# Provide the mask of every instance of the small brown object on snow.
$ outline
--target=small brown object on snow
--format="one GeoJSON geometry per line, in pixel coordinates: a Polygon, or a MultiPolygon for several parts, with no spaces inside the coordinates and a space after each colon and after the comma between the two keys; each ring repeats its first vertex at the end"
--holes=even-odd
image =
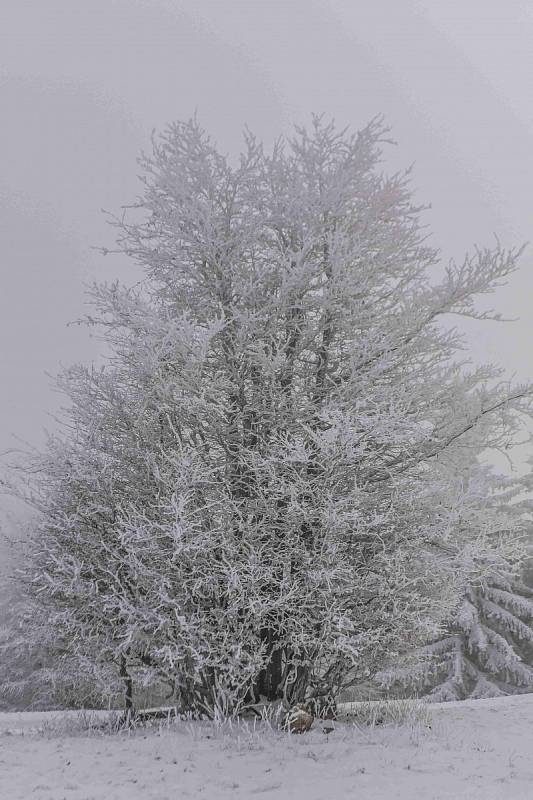
{"type": "Polygon", "coordinates": [[[309,731],[312,726],[314,719],[313,715],[309,713],[305,707],[300,705],[294,705],[289,711],[286,716],[285,725],[290,732],[300,734],[309,731]]]}

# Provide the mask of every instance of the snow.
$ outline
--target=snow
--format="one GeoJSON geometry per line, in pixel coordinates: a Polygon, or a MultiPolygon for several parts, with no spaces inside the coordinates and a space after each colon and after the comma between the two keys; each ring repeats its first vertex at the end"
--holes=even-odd
{"type": "Polygon", "coordinates": [[[423,800],[502,800],[530,800],[532,793],[533,694],[493,699],[431,705],[431,719],[403,726],[362,727],[350,722],[336,723],[333,733],[324,734],[318,721],[309,733],[296,737],[261,725],[183,722],[110,735],[80,730],[77,713],[0,713],[0,796],[14,800],[165,800],[199,797],[208,800],[262,797],[283,800],[288,797],[309,800],[368,798],[375,800],[406,800],[417,796],[423,800]]]}

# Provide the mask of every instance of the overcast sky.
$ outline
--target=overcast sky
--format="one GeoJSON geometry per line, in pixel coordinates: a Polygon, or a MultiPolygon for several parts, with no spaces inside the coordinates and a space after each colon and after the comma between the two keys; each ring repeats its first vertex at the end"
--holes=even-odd
{"type": "MultiPolygon", "coordinates": [[[[12,433],[39,445],[59,402],[46,375],[75,360],[90,361],[98,347],[83,330],[66,324],[83,313],[84,284],[94,279],[131,279],[135,273],[124,260],[103,257],[90,247],[113,243],[100,209],[115,211],[138,191],[136,156],[149,145],[151,130],[195,113],[226,153],[237,153],[244,124],[268,142],[295,123],[308,122],[311,112],[323,112],[343,126],[362,127],[374,114],[383,113],[399,145],[387,155],[391,170],[413,163],[417,199],[433,204],[425,218],[444,257],[459,256],[474,244],[492,244],[495,232],[506,245],[532,240],[533,150],[533,4],[527,0],[228,0],[2,0],[0,7],[0,271],[0,450],[13,445],[12,433]]],[[[533,375],[531,351],[533,244],[523,257],[520,273],[493,300],[503,312],[521,319],[505,326],[492,323],[470,325],[469,338],[475,359],[503,362],[510,375],[526,378],[533,375]]]]}

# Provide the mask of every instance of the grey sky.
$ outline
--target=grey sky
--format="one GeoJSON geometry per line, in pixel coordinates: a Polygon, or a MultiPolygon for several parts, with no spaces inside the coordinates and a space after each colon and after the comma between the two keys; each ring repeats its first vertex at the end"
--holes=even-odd
{"type": "MultiPolygon", "coordinates": [[[[313,110],[334,116],[340,124],[361,127],[376,113],[383,113],[399,146],[388,155],[391,169],[415,162],[414,181],[420,200],[434,205],[426,217],[445,256],[459,256],[474,243],[491,243],[495,231],[506,245],[532,238],[530,195],[533,182],[533,7],[529,0],[288,0],[5,0],[0,7],[0,207],[1,290],[0,295],[0,450],[10,446],[12,432],[40,445],[43,426],[54,426],[48,416],[60,403],[45,374],[75,360],[89,360],[98,350],[85,331],[65,324],[83,313],[83,283],[96,278],[129,278],[131,271],[123,260],[104,258],[90,247],[112,243],[112,234],[99,209],[116,210],[137,192],[135,156],[148,145],[151,129],[195,113],[225,151],[237,152],[244,123],[268,142],[295,122],[305,122],[313,110]]],[[[520,378],[532,375],[530,350],[533,247],[524,255],[520,274],[494,299],[501,310],[522,320],[506,326],[471,324],[468,333],[476,359],[499,361],[520,378]]]]}

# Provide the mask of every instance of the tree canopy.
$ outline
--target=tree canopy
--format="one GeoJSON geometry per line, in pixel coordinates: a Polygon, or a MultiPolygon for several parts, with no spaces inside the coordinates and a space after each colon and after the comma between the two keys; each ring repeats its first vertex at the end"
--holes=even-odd
{"type": "Polygon", "coordinates": [[[137,286],[96,285],[90,294],[95,309],[86,322],[100,327],[110,352],[104,367],[71,366],[57,383],[68,399],[63,431],[51,437],[46,452],[30,466],[31,501],[40,509],[24,578],[45,628],[67,645],[68,657],[151,682],[165,681],[182,708],[233,713],[258,696],[294,702],[337,691],[376,670],[388,656],[437,632],[467,582],[515,558],[523,525],[495,498],[500,490],[478,457],[488,447],[508,447],[519,427],[519,415],[529,411],[529,387],[510,386],[493,366],[468,367],[457,355],[465,343],[448,321],[449,314],[485,319],[492,315],[476,311],[475,297],[492,292],[517,266],[520,250],[476,249],[460,263],[443,264],[421,223],[422,208],[413,204],[409,172],[384,176],[379,167],[388,132],[379,118],[353,135],[315,116],[309,129],[298,129],[269,152],[248,132],[237,163],[222,155],[195,120],[170,125],[141,159],[143,195],[117,219],[118,248],[142,266],[146,278],[137,286]]]}

